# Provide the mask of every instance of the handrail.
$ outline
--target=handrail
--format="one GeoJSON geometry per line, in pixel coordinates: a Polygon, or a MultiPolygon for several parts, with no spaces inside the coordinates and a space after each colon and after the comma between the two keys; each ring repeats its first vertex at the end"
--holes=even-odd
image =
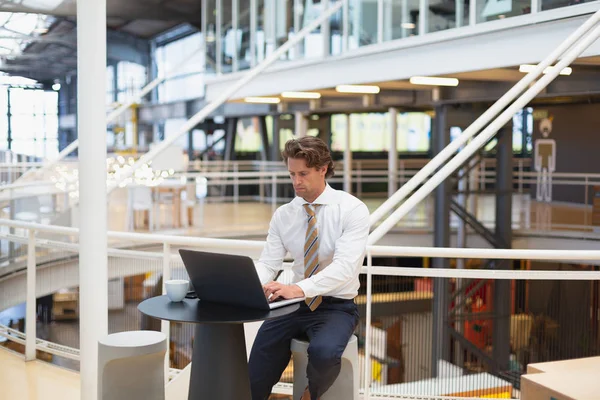
{"type": "MultiPolygon", "coordinates": [[[[369,221],[372,226],[404,199],[453,155],[509,104],[542,74],[544,70],[554,62],[570,48],[595,25],[600,21],[600,11],[598,11],[573,33],[529,73],[522,78],[519,82],[497,101],[463,132],[439,153],[411,179],[404,185],[372,214],[369,221]]],[[[552,71],[558,74],[562,69],[557,66],[552,71]]],[[[376,242],[380,237],[380,232],[371,239],[376,242]]],[[[565,64],[566,67],[570,62],[565,64]]]]}
{"type": "MultiPolygon", "coordinates": [[[[395,246],[368,245],[366,250],[375,256],[418,257],[460,258],[507,259],[552,260],[595,260],[600,261],[600,250],[551,250],[513,249],[463,248],[415,247],[395,246]]],[[[242,250],[260,250],[264,247],[265,241],[192,237],[160,234],[108,231],[108,238],[139,243],[160,243],[178,246],[194,246],[198,247],[205,246],[242,250]]],[[[74,236],[78,236],[79,228],[53,226],[36,223],[24,222],[4,219],[0,219],[0,226],[6,226],[14,228],[31,229],[36,231],[74,236]]],[[[42,239],[35,239],[41,243],[45,241],[42,239]]]]}
{"type": "Polygon", "coordinates": [[[218,98],[205,106],[198,112],[191,117],[175,134],[162,142],[159,145],[142,156],[131,168],[124,172],[119,181],[115,182],[109,187],[108,192],[114,189],[122,182],[127,179],[139,168],[150,161],[157,155],[164,150],[189,131],[229,99],[240,89],[280,58],[284,54],[300,42],[309,34],[327,20],[335,13],[340,10],[347,0],[342,0],[321,13],[322,14],[281,46],[255,67],[251,69],[239,80],[222,93],[218,98]]]}
{"type": "MultiPolygon", "coordinates": [[[[600,27],[596,27],[592,32],[570,49],[559,63],[533,85],[476,137],[468,144],[451,160],[443,166],[440,170],[384,221],[369,235],[369,243],[374,244],[418,203],[430,193],[444,180],[457,169],[492,137],[496,134],[498,130],[508,122],[516,112],[527,104],[544,88],[559,75],[562,70],[569,65],[588,47],[600,37],[600,27]]],[[[591,21],[595,24],[600,20],[600,10],[583,25],[591,21]]],[[[457,141],[450,144],[445,150],[457,141]]]]}

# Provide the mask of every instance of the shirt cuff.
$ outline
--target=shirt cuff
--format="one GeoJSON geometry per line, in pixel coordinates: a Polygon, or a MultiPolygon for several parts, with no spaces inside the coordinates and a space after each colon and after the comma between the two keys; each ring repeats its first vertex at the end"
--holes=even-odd
{"type": "Polygon", "coordinates": [[[256,264],[255,266],[261,285],[264,285],[268,283],[272,280],[274,276],[273,272],[263,265],[259,264],[256,264]]]}
{"type": "Polygon", "coordinates": [[[305,279],[296,283],[294,283],[302,289],[305,295],[305,297],[310,298],[317,297],[315,296],[319,295],[316,284],[311,280],[309,279],[305,279]]]}

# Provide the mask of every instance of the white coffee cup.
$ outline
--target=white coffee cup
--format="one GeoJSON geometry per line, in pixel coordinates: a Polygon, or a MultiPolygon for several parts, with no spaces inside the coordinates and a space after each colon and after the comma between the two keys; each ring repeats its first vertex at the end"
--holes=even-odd
{"type": "Polygon", "coordinates": [[[189,281],[185,280],[169,280],[165,282],[166,293],[169,299],[173,302],[178,302],[182,301],[185,297],[188,291],[189,287],[189,281]]]}

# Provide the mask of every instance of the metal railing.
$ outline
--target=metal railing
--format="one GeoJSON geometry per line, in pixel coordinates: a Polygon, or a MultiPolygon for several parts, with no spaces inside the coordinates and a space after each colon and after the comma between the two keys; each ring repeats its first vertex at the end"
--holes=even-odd
{"type": "MultiPolygon", "coordinates": [[[[417,364],[428,366],[427,373],[405,367],[403,382],[422,382],[431,371],[431,360],[427,359],[429,353],[417,352],[417,336],[421,347],[430,346],[431,328],[431,303],[433,294],[430,287],[431,279],[447,279],[458,282],[473,280],[495,281],[499,280],[522,281],[600,281],[600,272],[512,270],[494,271],[474,269],[449,269],[386,267],[376,266],[372,259],[381,257],[460,258],[476,261],[482,259],[549,261],[600,265],[600,251],[459,249],[447,248],[368,246],[365,265],[360,273],[364,285],[357,299],[363,318],[357,332],[361,340],[362,389],[366,398],[420,396],[419,392],[401,393],[402,382],[393,383],[398,361],[381,356],[384,325],[400,319],[405,323],[404,332],[414,335],[406,341],[405,362],[419,360],[417,364]]],[[[39,338],[36,323],[36,299],[41,288],[47,292],[63,287],[77,286],[77,233],[76,229],[0,220],[0,227],[11,227],[21,232],[3,238],[27,247],[26,265],[22,271],[14,271],[0,278],[0,285],[11,284],[12,290],[3,290],[3,297],[26,293],[25,332],[5,326],[0,327],[0,336],[23,346],[27,359],[33,359],[38,351],[73,360],[78,358],[78,348],[39,338]],[[61,259],[39,265],[40,249],[53,249],[61,259]],[[71,237],[72,241],[47,240],[38,238],[49,234],[71,237]],[[64,268],[72,268],[71,276],[64,268]],[[34,282],[38,281],[36,294],[34,282]],[[59,276],[64,279],[55,282],[59,276]]],[[[108,232],[109,240],[122,244],[119,248],[112,246],[109,252],[109,278],[116,279],[152,274],[156,275],[186,277],[180,259],[172,252],[180,247],[247,254],[256,259],[265,243],[261,241],[214,239],[118,232],[108,232]]],[[[497,366],[491,365],[485,349],[470,348],[467,343],[462,350],[469,361],[462,371],[482,387],[498,378],[512,383],[497,366]]],[[[174,327],[173,336],[177,342],[177,355],[183,358],[190,348],[190,333],[183,327],[174,327]]],[[[459,320],[489,321],[490,314],[460,314],[447,321],[458,330],[459,320]]],[[[123,322],[116,321],[109,324],[112,328],[139,329],[139,316],[123,322]]],[[[152,282],[145,296],[151,296],[158,282],[152,278],[146,278],[152,282]]],[[[597,355],[596,348],[590,347],[584,355],[597,355]]],[[[62,342],[77,343],[77,338],[61,338],[62,342]]],[[[549,353],[549,358],[564,357],[565,353],[549,353]]],[[[134,310],[135,300],[126,310],[134,310]]],[[[530,337],[529,330],[518,333],[530,337]]],[[[456,356],[450,362],[458,363],[460,357],[456,356]]],[[[180,363],[173,366],[180,368],[185,366],[180,363]]]]}

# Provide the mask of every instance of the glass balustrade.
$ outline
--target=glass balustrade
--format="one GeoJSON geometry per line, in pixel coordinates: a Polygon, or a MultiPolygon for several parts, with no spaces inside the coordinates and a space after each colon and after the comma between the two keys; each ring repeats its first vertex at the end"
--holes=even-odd
{"type": "MultiPolygon", "coordinates": [[[[280,58],[280,62],[333,56],[362,47],[390,41],[408,38],[532,13],[532,6],[538,8],[538,12],[582,3],[586,0],[362,0],[348,0],[348,4],[333,15],[326,24],[316,29],[280,58]]],[[[261,62],[279,47],[316,19],[327,9],[337,4],[340,0],[207,0],[205,22],[206,34],[207,70],[222,74],[245,70],[261,62]]]]}

